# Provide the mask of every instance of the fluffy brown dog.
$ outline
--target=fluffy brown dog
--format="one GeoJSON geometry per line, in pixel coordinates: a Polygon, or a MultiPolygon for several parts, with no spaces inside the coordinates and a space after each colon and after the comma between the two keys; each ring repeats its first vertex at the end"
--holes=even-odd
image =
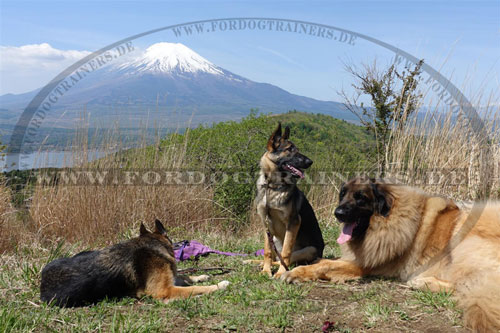
{"type": "Polygon", "coordinates": [[[477,204],[470,209],[461,209],[452,200],[428,194],[411,187],[384,183],[383,181],[365,178],[355,178],[346,183],[342,188],[335,215],[344,227],[337,241],[342,246],[343,256],[338,260],[321,260],[312,265],[298,267],[280,277],[289,282],[323,280],[342,282],[372,275],[399,278],[413,287],[438,291],[442,290],[453,291],[464,311],[464,319],[467,326],[478,332],[494,332],[500,329],[500,202],[477,204]]]}

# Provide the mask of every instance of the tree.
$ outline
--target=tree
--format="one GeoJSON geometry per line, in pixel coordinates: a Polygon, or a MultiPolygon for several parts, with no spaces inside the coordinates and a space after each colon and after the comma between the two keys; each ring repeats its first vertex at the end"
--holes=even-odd
{"type": "Polygon", "coordinates": [[[423,60],[421,60],[411,69],[407,67],[400,73],[394,64],[385,70],[380,70],[375,60],[372,65],[363,64],[361,69],[353,65],[344,65],[346,71],[354,77],[355,81],[352,86],[356,92],[350,97],[344,90],[339,92],[347,109],[358,117],[362,125],[375,136],[381,176],[385,174],[385,161],[387,154],[387,149],[391,131],[395,129],[400,129],[412,114],[417,110],[422,94],[417,91],[423,60]],[[360,98],[367,95],[370,99],[370,106],[366,108],[360,98]]]}

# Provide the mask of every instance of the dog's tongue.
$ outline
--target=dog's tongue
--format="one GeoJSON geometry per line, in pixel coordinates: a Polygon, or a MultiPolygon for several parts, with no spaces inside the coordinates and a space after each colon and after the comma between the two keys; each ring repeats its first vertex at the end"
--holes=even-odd
{"type": "Polygon", "coordinates": [[[343,244],[349,241],[352,237],[352,233],[356,224],[357,223],[344,223],[344,226],[340,235],[337,240],[337,243],[342,244],[343,244]]]}
{"type": "Polygon", "coordinates": [[[304,178],[304,174],[300,170],[289,164],[286,164],[286,167],[293,173],[301,178],[304,178]]]}

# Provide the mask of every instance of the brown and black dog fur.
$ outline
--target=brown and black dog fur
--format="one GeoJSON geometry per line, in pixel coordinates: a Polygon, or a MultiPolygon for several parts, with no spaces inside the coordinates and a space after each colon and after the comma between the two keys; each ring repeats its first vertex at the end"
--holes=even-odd
{"type": "Polygon", "coordinates": [[[226,288],[229,282],[223,281],[216,285],[204,286],[189,286],[190,283],[205,281],[210,277],[206,275],[191,277],[182,277],[177,275],[176,263],[172,243],[168,237],[165,229],[160,221],[155,220],[155,230],[152,234],[141,223],[140,236],[100,250],[82,252],[70,258],[62,258],[52,261],[43,268],[41,275],[41,300],[63,307],[83,306],[95,303],[105,298],[140,297],[147,295],[165,302],[172,299],[185,298],[196,295],[205,294],[226,288]]]}
{"type": "MultiPolygon", "coordinates": [[[[258,217],[267,227],[272,235],[278,252],[280,250],[284,262],[287,266],[293,263],[311,262],[323,256],[324,243],[320,228],[313,209],[305,196],[296,185],[298,179],[304,177],[303,170],[309,168],[313,162],[305,156],[299,153],[298,148],[289,140],[290,130],[287,126],[283,135],[280,122],[277,128],[270,137],[267,144],[267,151],[260,160],[261,173],[257,182],[257,193],[255,203],[258,217]]],[[[272,277],[271,266],[275,257],[266,235],[264,251],[263,272],[272,277]]],[[[282,264],[274,277],[279,277],[286,269],[282,264]]]]}
{"type": "Polygon", "coordinates": [[[465,325],[478,332],[496,332],[500,330],[500,202],[477,203],[471,208],[461,208],[451,200],[440,196],[427,194],[416,188],[388,183],[383,181],[361,177],[351,180],[342,186],[335,214],[344,227],[337,241],[341,244],[343,256],[337,260],[321,260],[311,265],[298,267],[282,275],[282,279],[289,282],[320,280],[342,282],[372,275],[399,278],[412,287],[437,291],[443,290],[453,292],[464,312],[465,325]]]}

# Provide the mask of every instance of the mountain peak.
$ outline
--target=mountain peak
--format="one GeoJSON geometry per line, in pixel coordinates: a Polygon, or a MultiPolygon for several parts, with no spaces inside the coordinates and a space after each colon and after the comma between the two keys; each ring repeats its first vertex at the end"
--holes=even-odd
{"type": "Polygon", "coordinates": [[[147,73],[160,74],[165,73],[169,74],[174,73],[192,73],[203,72],[213,74],[224,74],[221,69],[198,54],[186,46],[180,43],[159,42],[150,46],[138,57],[130,61],[120,65],[118,69],[125,70],[131,70],[137,73],[147,73]]]}

